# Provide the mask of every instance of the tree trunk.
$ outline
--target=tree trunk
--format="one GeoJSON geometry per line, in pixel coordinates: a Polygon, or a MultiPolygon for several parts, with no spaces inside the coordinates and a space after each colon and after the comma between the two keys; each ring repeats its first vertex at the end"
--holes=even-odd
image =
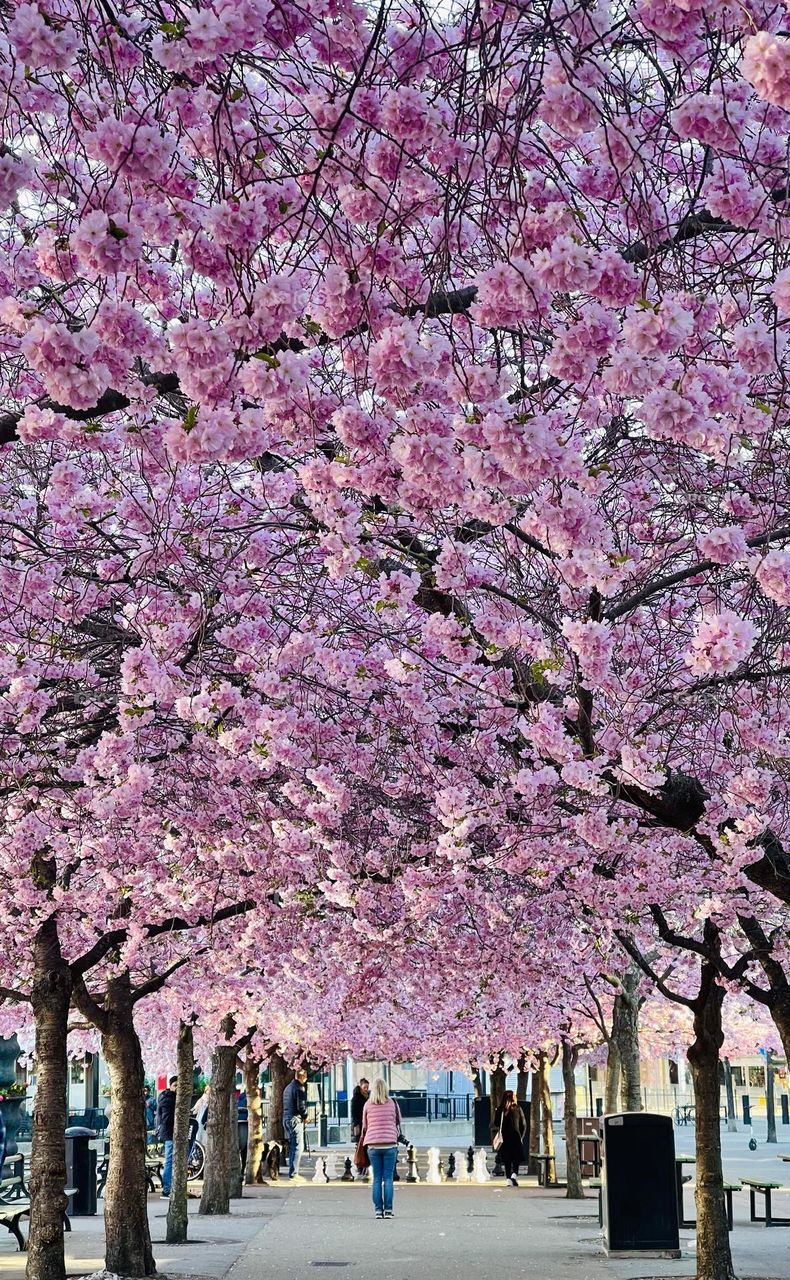
{"type": "Polygon", "coordinates": [[[506,1087],[507,1075],[501,1063],[490,1072],[490,1119],[492,1126],[497,1109],[502,1105],[506,1087]]]}
{"type": "Polygon", "coordinates": [[[236,1061],[234,1061],[234,1078],[231,1084],[229,1099],[230,1160],[229,1167],[228,1193],[231,1200],[243,1197],[243,1174],[240,1149],[238,1113],[238,1101],[236,1095],[235,1083],[236,1061]]]}
{"type": "Polygon", "coordinates": [[[581,1163],[577,1130],[577,1115],[575,1070],[578,1059],[578,1049],[563,1038],[562,1045],[562,1065],[564,1088],[564,1126],[566,1146],[567,1185],[566,1198],[575,1199],[585,1199],[582,1182],[581,1163]]]}
{"type": "Polygon", "coordinates": [[[280,1145],[281,1150],[285,1150],[285,1137],[283,1125],[283,1093],[292,1075],[285,1058],[275,1049],[269,1057],[270,1091],[267,1131],[267,1138],[269,1142],[275,1142],[280,1145]]]}
{"type": "Polygon", "coordinates": [[[260,1083],[260,1073],[261,1061],[248,1050],[244,1060],[244,1073],[248,1112],[248,1139],[245,1172],[245,1184],[250,1185],[258,1182],[263,1150],[262,1101],[260,1083]]]}
{"type": "Polygon", "coordinates": [[[110,1150],[109,1170],[105,1190],[105,1263],[107,1272],[126,1277],[148,1277],[156,1274],[148,1221],[146,1167],[145,1076],[140,1043],[134,1027],[130,977],[128,971],[108,981],[104,1008],[107,1020],[101,1036],[102,1051],[109,1071],[112,1099],[109,1130],[110,1150]]]}
{"type": "Polygon", "coordinates": [[[475,1066],[471,1066],[471,1076],[475,1098],[481,1098],[483,1095],[480,1069],[475,1066]]]}
{"type": "Polygon", "coordinates": [[[777,1143],[777,1137],[775,1103],[775,1091],[774,1087],[775,1073],[770,1050],[767,1051],[765,1068],[766,1090],[767,1130],[767,1143],[777,1143]]]}
{"type": "MultiPolygon", "coordinates": [[[[223,1043],[216,1046],[212,1056],[211,1083],[208,1112],[205,1168],[203,1188],[199,1209],[200,1215],[221,1215],[229,1213],[229,1190],[231,1159],[230,1099],[235,1078],[237,1051],[235,1044],[223,1043]]],[[[232,1040],[236,1022],[228,1015],[222,1022],[222,1030],[226,1040],[232,1040]]]]}
{"type": "Polygon", "coordinates": [[[727,1132],[738,1132],[732,1069],[729,1058],[724,1058],[724,1069],[727,1105],[727,1132]]]}
{"type": "Polygon", "coordinates": [[[194,1072],[194,1039],[192,1023],[181,1021],[179,1027],[177,1050],[177,1068],[178,1080],[175,1111],[173,1160],[171,1192],[167,1216],[166,1244],[181,1244],[187,1242],[188,1230],[188,1154],[194,1072]]]}
{"type": "Polygon", "coordinates": [[[769,1011],[779,1034],[781,1041],[786,1061],[790,1064],[790,989],[778,993],[769,1007],[769,1011]]]}
{"type": "Polygon", "coordinates": [[[723,1042],[722,1021],[723,988],[717,983],[715,969],[707,960],[702,962],[700,991],[694,1005],[694,1025],[695,1039],[687,1054],[694,1086],[696,1126],[696,1171],[697,1257],[696,1280],[734,1280],[725,1203],[721,1154],[719,1054],[723,1042]]]}
{"type": "Polygon", "coordinates": [[[607,1055],[604,1114],[617,1114],[619,1109],[621,1073],[621,1066],[619,1050],[617,1044],[610,1038],[607,1045],[607,1055]]]}
{"type": "Polygon", "coordinates": [[[30,1177],[31,1207],[26,1270],[28,1280],[65,1280],[63,1216],[67,1203],[65,1193],[66,1173],[64,1132],[67,1124],[67,1028],[72,986],[71,972],[61,953],[56,918],[53,914],[38,930],[33,944],[34,966],[31,1000],[35,1023],[35,1054],[38,1083],[33,1117],[30,1177]]]}
{"type": "Polygon", "coordinates": [[[614,1003],[611,1039],[616,1043],[621,1072],[621,1105],[623,1111],[642,1111],[639,1033],[639,987],[642,973],[633,961],[622,977],[622,984],[614,1003]]]}
{"type": "Polygon", "coordinates": [[[540,1154],[541,1144],[542,1073],[544,1064],[542,1056],[538,1054],[538,1065],[531,1078],[529,1151],[530,1159],[528,1168],[529,1174],[537,1174],[540,1166],[534,1157],[540,1154]]]}
{"type": "MultiPolygon", "coordinates": [[[[555,1156],[555,1150],[553,1124],[553,1113],[550,1088],[550,1066],[547,1053],[541,1052],[543,1063],[541,1079],[542,1087],[541,1107],[542,1135],[544,1154],[555,1156]]],[[[551,1165],[547,1161],[546,1172],[546,1185],[556,1184],[556,1165],[551,1165]]]]}

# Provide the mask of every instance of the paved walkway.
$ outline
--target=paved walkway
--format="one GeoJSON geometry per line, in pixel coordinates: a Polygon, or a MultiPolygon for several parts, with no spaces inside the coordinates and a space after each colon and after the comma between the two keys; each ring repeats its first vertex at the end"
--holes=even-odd
{"type": "MultiPolygon", "coordinates": [[[[597,1202],[591,1193],[584,1202],[570,1202],[560,1193],[523,1185],[517,1190],[495,1182],[482,1186],[396,1186],[394,1221],[378,1221],[373,1217],[369,1185],[334,1183],[323,1186],[280,1184],[248,1190],[227,1218],[199,1218],[196,1201],[190,1202],[190,1244],[175,1248],[163,1244],[166,1204],[156,1196],[149,1203],[157,1266],[165,1276],[238,1280],[316,1280],[321,1274],[361,1280],[502,1280],[502,1276],[538,1280],[640,1280],[650,1277],[688,1277],[694,1274],[693,1232],[682,1232],[683,1258],[678,1261],[635,1260],[609,1261],[603,1254],[598,1233],[597,1202]]],[[[735,1197],[734,1257],[739,1276],[790,1280],[790,1227],[768,1230],[748,1223],[748,1200],[744,1192],[735,1197]]],[[[70,1275],[88,1274],[102,1268],[102,1218],[74,1219],[74,1232],[67,1238],[70,1275]]],[[[0,1280],[23,1280],[25,1256],[15,1252],[13,1239],[0,1232],[0,1280]]]]}

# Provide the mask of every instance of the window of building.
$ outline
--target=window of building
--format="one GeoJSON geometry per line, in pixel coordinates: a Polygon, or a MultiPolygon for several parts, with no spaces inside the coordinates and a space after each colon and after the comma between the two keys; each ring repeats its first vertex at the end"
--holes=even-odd
{"type": "Polygon", "coordinates": [[[748,1075],[749,1087],[754,1088],[762,1088],[765,1082],[765,1074],[762,1066],[748,1066],[748,1075]]]}
{"type": "Polygon", "coordinates": [[[732,1078],[734,1086],[739,1088],[743,1088],[745,1084],[744,1070],[742,1066],[736,1065],[732,1067],[732,1078]]]}
{"type": "Polygon", "coordinates": [[[673,1085],[679,1084],[679,1072],[677,1060],[669,1059],[669,1083],[673,1085]]]}

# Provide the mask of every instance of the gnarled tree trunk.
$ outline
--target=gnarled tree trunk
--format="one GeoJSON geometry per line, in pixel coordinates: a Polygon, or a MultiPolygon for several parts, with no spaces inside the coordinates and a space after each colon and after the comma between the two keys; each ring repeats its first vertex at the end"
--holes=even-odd
{"type": "Polygon", "coordinates": [[[166,1243],[171,1244],[185,1243],[188,1235],[188,1153],[194,1071],[194,1040],[192,1023],[180,1021],[177,1050],[177,1068],[178,1080],[175,1108],[173,1162],[170,1200],[167,1214],[166,1243]]]}
{"type": "MultiPolygon", "coordinates": [[[[232,1139],[230,1117],[230,1101],[234,1085],[238,1047],[231,1042],[216,1045],[212,1056],[211,1089],[208,1109],[206,1158],[203,1188],[199,1209],[200,1215],[221,1215],[229,1213],[229,1194],[232,1151],[232,1139]]],[[[222,1022],[222,1031],[226,1041],[231,1041],[235,1030],[235,1020],[228,1015],[222,1022]]],[[[238,1142],[235,1155],[238,1162],[238,1142]]]]}
{"type": "MultiPolygon", "coordinates": [[[[542,1087],[541,1106],[542,1135],[544,1154],[551,1156],[555,1156],[555,1148],[553,1126],[553,1112],[550,1087],[550,1066],[547,1054],[542,1051],[541,1056],[543,1061],[542,1065],[541,1080],[542,1087]]],[[[547,1161],[546,1168],[546,1185],[556,1185],[556,1164],[547,1161]]]]}
{"type": "Polygon", "coordinates": [[[261,1060],[248,1050],[244,1060],[244,1075],[248,1114],[248,1138],[245,1171],[245,1184],[251,1185],[259,1181],[263,1147],[262,1102],[260,1083],[260,1074],[261,1060]]]}
{"type": "Polygon", "coordinates": [[[638,966],[632,962],[622,977],[621,985],[614,1002],[611,1039],[616,1045],[621,1077],[621,1106],[624,1111],[642,1111],[642,1103],[639,1034],[639,1010],[640,1006],[639,987],[641,976],[638,966]]]}
{"type": "Polygon", "coordinates": [[[700,991],[694,1005],[694,1025],[695,1039],[687,1054],[693,1080],[695,1100],[696,1138],[697,1280],[734,1280],[725,1203],[721,1154],[719,1054],[723,1042],[722,1013],[724,990],[717,982],[715,968],[705,959],[702,963],[700,991]]]}
{"type": "Polygon", "coordinates": [[[564,1125],[566,1148],[566,1186],[566,1198],[579,1199],[585,1198],[582,1182],[581,1162],[578,1141],[575,1068],[578,1060],[578,1049],[563,1038],[562,1045],[562,1066],[564,1089],[564,1125]]]}
{"type": "Polygon", "coordinates": [[[518,1061],[518,1067],[516,1097],[519,1102],[526,1102],[528,1097],[529,1073],[526,1067],[526,1058],[522,1055],[518,1061]]]}
{"type": "Polygon", "coordinates": [[[54,915],[38,929],[33,945],[34,965],[31,1000],[35,1023],[35,1052],[38,1084],[33,1119],[30,1177],[31,1208],[26,1270],[28,1280],[65,1280],[63,1217],[67,1202],[65,1194],[66,1174],[64,1131],[67,1123],[67,1027],[72,988],[71,972],[61,952],[56,919],[54,915]]]}
{"type": "Polygon", "coordinates": [[[269,1057],[270,1091],[267,1130],[267,1141],[279,1143],[282,1152],[286,1147],[283,1123],[283,1094],[292,1074],[285,1059],[277,1050],[273,1050],[269,1057]]]}
{"type": "Polygon", "coordinates": [[[145,1076],[141,1048],[133,1023],[133,1004],[129,971],[107,981],[104,1007],[106,1020],[101,1039],[102,1049],[109,1071],[112,1096],[109,1131],[110,1153],[108,1176],[105,1191],[105,1260],[107,1272],[127,1277],[148,1277],[156,1274],[148,1221],[146,1168],[145,1076]]]}

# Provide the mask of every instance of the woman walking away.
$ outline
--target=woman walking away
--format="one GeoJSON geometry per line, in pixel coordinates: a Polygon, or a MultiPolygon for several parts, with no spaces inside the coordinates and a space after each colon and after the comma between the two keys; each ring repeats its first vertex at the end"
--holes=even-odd
{"type": "Polygon", "coordinates": [[[364,1104],[362,1124],[361,1142],[367,1149],[373,1175],[372,1194],[376,1219],[393,1218],[393,1187],[397,1153],[398,1134],[401,1121],[400,1111],[396,1102],[390,1098],[386,1082],[378,1077],[374,1082],[368,1101],[364,1104]]]}
{"type": "Polygon", "coordinates": [[[523,1158],[523,1141],[526,1130],[526,1120],[513,1091],[508,1089],[504,1094],[503,1102],[496,1112],[492,1129],[493,1138],[501,1134],[501,1143],[496,1143],[500,1159],[504,1165],[506,1176],[514,1187],[518,1186],[518,1171],[523,1158]]]}

